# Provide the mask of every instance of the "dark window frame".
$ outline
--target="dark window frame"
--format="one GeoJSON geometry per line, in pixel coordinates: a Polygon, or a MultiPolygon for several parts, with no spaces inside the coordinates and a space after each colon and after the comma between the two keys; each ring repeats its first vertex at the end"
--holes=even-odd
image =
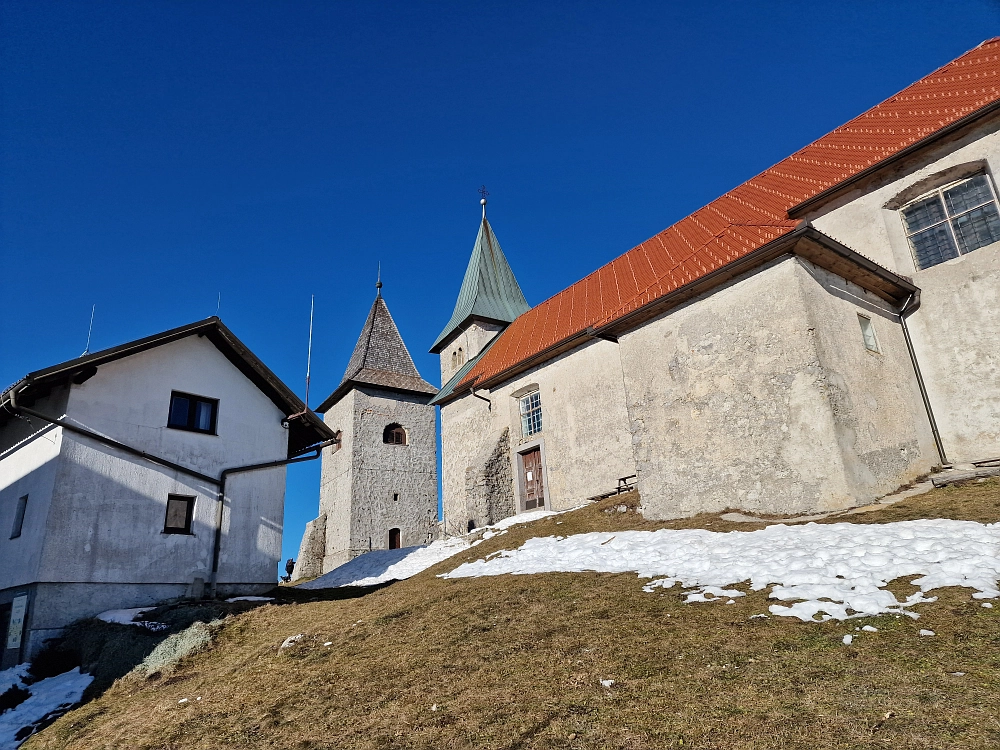
{"type": "Polygon", "coordinates": [[[18,497],[10,539],[14,539],[18,538],[22,535],[24,519],[29,496],[30,495],[26,494],[18,497]]]}
{"type": "Polygon", "coordinates": [[[164,522],[162,533],[167,534],[172,534],[193,535],[192,531],[193,513],[196,500],[196,496],[173,494],[168,494],[167,503],[165,511],[164,522]],[[170,505],[171,501],[183,501],[187,503],[185,518],[185,525],[182,527],[170,526],[167,525],[170,514],[170,505]]]}
{"type": "Polygon", "coordinates": [[[397,423],[391,423],[384,428],[382,438],[385,445],[400,445],[404,446],[408,444],[408,436],[404,427],[397,423]]]}
{"type": "Polygon", "coordinates": [[[217,435],[217,426],[219,406],[219,399],[201,396],[179,391],[172,391],[168,411],[167,427],[169,428],[210,435],[217,435]],[[211,405],[211,424],[208,430],[201,429],[196,426],[197,403],[206,403],[211,405]],[[182,424],[172,421],[174,409],[174,403],[177,398],[187,399],[189,403],[186,421],[182,424]]]}

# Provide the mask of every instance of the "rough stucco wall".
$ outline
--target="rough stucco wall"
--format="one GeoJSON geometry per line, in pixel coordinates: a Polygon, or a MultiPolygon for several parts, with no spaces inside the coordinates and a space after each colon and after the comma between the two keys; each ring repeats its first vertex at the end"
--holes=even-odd
{"type": "Polygon", "coordinates": [[[440,354],[441,374],[441,385],[447,383],[455,373],[466,362],[477,355],[490,340],[502,330],[504,326],[483,321],[473,321],[468,328],[457,335],[440,354]],[[453,355],[459,354],[459,348],[463,349],[459,356],[453,359],[453,355]]]}
{"type": "Polygon", "coordinates": [[[858,501],[872,501],[927,471],[939,462],[896,310],[885,301],[836,275],[800,259],[800,278],[823,372],[837,437],[852,493],[858,501]],[[858,313],[868,316],[875,331],[880,352],[872,352],[865,348],[858,313]]]}
{"type": "Polygon", "coordinates": [[[470,493],[466,483],[469,473],[480,474],[505,430],[509,430],[511,449],[510,476],[518,510],[523,506],[516,474],[518,449],[540,441],[544,446],[547,507],[558,510],[574,507],[587,499],[616,489],[618,478],[635,473],[619,356],[616,343],[596,340],[522,374],[488,393],[492,407],[468,394],[442,407],[442,430],[444,510],[447,533],[464,533],[469,519],[470,493]],[[543,431],[537,435],[523,436],[516,398],[512,395],[537,384],[542,405],[543,431]]]}
{"type": "Polygon", "coordinates": [[[994,179],[1000,168],[1000,118],[961,139],[929,150],[837,201],[817,209],[808,217],[816,228],[899,273],[912,277],[921,292],[921,307],[907,319],[948,459],[955,463],[1000,456],[1000,362],[995,341],[1000,340],[1000,244],[981,248],[970,254],[924,270],[917,271],[898,211],[883,206],[909,187],[953,166],[985,160],[994,179]]]}
{"type": "Polygon", "coordinates": [[[620,340],[634,440],[639,489],[646,517],[662,519],[735,508],[768,513],[792,513],[848,507],[855,502],[847,485],[816,346],[798,276],[802,268],[793,260],[784,260],[626,333],[620,340]]]}
{"type": "Polygon", "coordinates": [[[388,533],[391,528],[400,528],[402,547],[425,544],[433,539],[437,522],[436,409],[423,402],[427,398],[358,388],[354,417],[355,424],[353,502],[351,521],[351,556],[370,550],[388,548],[388,533]],[[382,442],[384,428],[391,423],[401,424],[407,433],[407,445],[388,445],[382,442]]]}

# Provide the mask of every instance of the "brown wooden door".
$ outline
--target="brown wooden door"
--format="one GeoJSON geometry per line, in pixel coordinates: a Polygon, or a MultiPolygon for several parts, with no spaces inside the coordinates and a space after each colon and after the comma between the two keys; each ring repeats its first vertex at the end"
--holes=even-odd
{"type": "Polygon", "coordinates": [[[544,492],[542,472],[541,450],[537,447],[526,453],[522,454],[522,474],[525,490],[525,510],[544,508],[544,492]]]}
{"type": "Polygon", "coordinates": [[[394,528],[389,530],[389,549],[399,549],[401,546],[401,533],[399,528],[394,528]]]}

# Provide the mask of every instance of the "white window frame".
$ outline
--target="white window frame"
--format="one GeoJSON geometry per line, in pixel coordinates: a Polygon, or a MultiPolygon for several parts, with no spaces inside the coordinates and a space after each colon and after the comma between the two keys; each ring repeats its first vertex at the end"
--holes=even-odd
{"type": "Polygon", "coordinates": [[[866,350],[875,353],[881,353],[879,342],[871,317],[858,313],[858,318],[862,333],[862,340],[866,350]]]}
{"type": "Polygon", "coordinates": [[[903,229],[917,270],[925,270],[941,263],[921,266],[912,240],[913,236],[944,224],[947,229],[959,257],[974,251],[963,251],[953,226],[953,221],[966,214],[983,207],[992,202],[1000,210],[1000,201],[998,201],[996,188],[989,172],[985,170],[947,183],[925,193],[907,202],[904,206],[900,207],[900,219],[903,224],[903,229]],[[991,195],[991,199],[956,214],[950,213],[943,193],[963,183],[981,176],[985,177],[991,195]],[[945,217],[937,223],[909,232],[904,214],[907,210],[916,204],[924,201],[932,197],[937,197],[941,204],[945,217]]]}
{"type": "Polygon", "coordinates": [[[543,429],[543,418],[540,397],[540,390],[537,389],[518,397],[518,411],[521,421],[522,435],[525,438],[541,433],[543,429]],[[531,404],[533,397],[537,405],[531,404]]]}

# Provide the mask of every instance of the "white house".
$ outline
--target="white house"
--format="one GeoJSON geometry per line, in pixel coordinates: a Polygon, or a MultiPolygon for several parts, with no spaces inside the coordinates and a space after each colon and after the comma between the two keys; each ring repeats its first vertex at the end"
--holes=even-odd
{"type": "Polygon", "coordinates": [[[215,317],[34,372],[0,395],[0,640],[4,667],[32,656],[47,639],[75,620],[114,608],[146,606],[176,597],[257,593],[274,585],[281,546],[286,463],[317,457],[335,435],[215,317]]]}

